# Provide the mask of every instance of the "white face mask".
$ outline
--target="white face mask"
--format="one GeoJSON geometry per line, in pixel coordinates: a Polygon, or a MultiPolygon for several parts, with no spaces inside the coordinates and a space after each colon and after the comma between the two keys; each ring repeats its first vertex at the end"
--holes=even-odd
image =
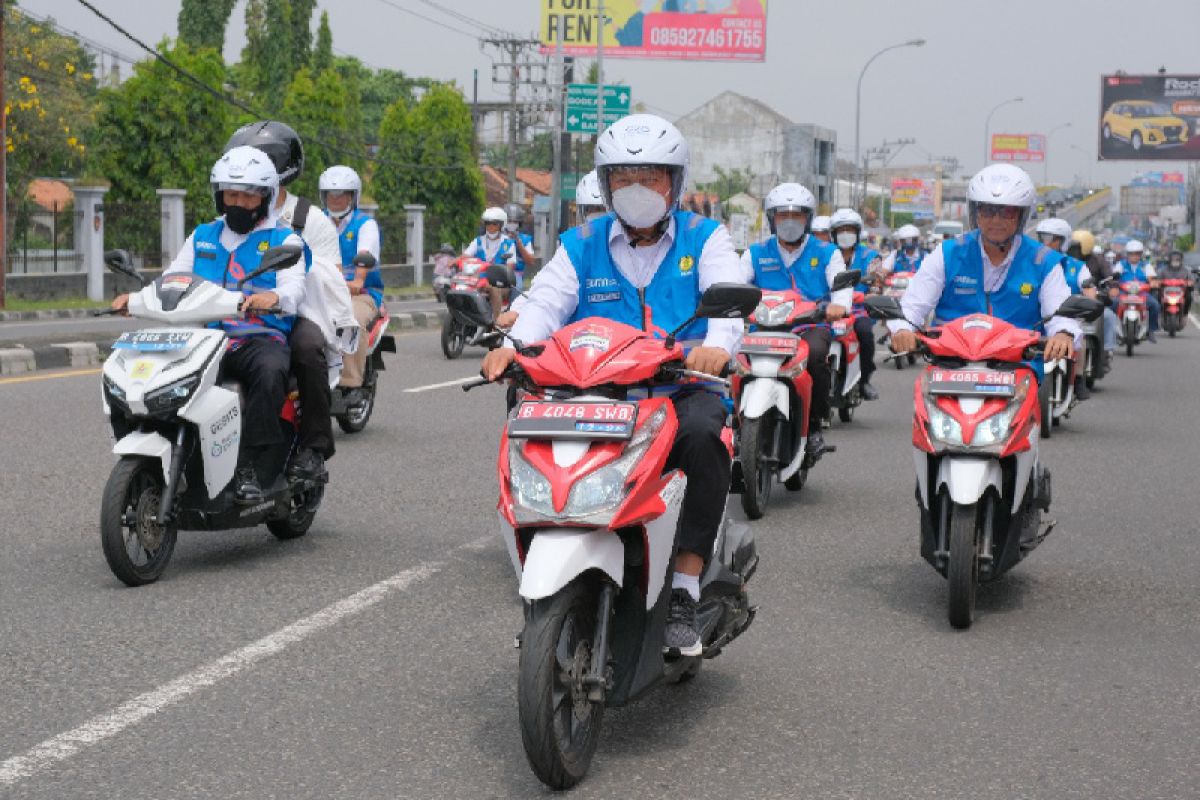
{"type": "Polygon", "coordinates": [[[621,220],[630,227],[640,229],[653,227],[666,216],[668,209],[666,200],[657,192],[640,184],[635,184],[618,190],[612,194],[613,209],[621,220]]]}
{"type": "Polygon", "coordinates": [[[798,242],[805,235],[805,225],[802,221],[794,219],[785,219],[779,221],[776,226],[777,234],[780,240],[790,244],[798,242]]]}
{"type": "Polygon", "coordinates": [[[857,234],[850,232],[841,232],[843,233],[838,233],[836,239],[838,247],[842,249],[849,249],[853,247],[857,244],[858,238],[857,234]]]}
{"type": "Polygon", "coordinates": [[[500,237],[501,233],[500,231],[493,232],[485,231],[485,235],[487,239],[494,241],[500,237]]]}

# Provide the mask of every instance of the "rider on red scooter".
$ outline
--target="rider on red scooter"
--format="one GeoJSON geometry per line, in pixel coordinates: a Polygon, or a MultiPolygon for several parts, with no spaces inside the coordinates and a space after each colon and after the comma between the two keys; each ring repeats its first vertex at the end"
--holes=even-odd
{"type": "MultiPolygon", "coordinates": [[[[794,288],[809,301],[818,302],[829,301],[825,316],[830,322],[843,318],[852,306],[853,288],[842,290],[831,296],[830,287],[835,276],[846,269],[842,255],[834,245],[823,242],[809,232],[816,206],[816,198],[805,186],[784,182],[770,191],[764,201],[764,210],[773,236],[763,243],[753,245],[741,256],[745,279],[765,290],[785,290],[794,288]]],[[[828,360],[832,337],[829,327],[821,325],[808,328],[801,335],[809,349],[808,369],[813,381],[809,434],[807,450],[815,456],[824,451],[825,445],[821,431],[823,422],[829,414],[831,377],[828,360]]]]}
{"type": "MultiPolygon", "coordinates": [[[[673,124],[653,115],[637,114],[614,123],[598,140],[595,162],[604,199],[614,213],[562,235],[557,252],[532,284],[511,334],[525,344],[543,340],[569,323],[589,317],[603,317],[653,331],[671,331],[692,316],[706,287],[719,282],[746,283],[727,229],[717,222],[678,208],[689,161],[687,142],[673,124]]],[[[672,397],[680,426],[668,464],[681,468],[688,480],[679,524],[669,620],[663,644],[685,655],[699,655],[702,649],[694,615],[700,595],[700,575],[718,534],[731,478],[731,457],[722,437],[727,412],[720,396],[697,388],[683,388],[672,397]]],[[[686,327],[679,336],[680,342],[693,344],[685,360],[689,369],[708,374],[722,373],[739,345],[743,328],[741,320],[701,320],[686,327]]],[[[483,377],[496,381],[515,358],[515,349],[508,347],[492,350],[482,362],[483,377]]]]}
{"type": "MultiPolygon", "coordinates": [[[[941,247],[928,255],[910,284],[901,302],[906,320],[923,325],[932,313],[934,326],[974,313],[986,313],[1024,329],[1037,330],[1041,319],[1054,313],[1071,294],[1056,254],[1022,233],[1038,196],[1031,178],[1020,168],[1006,163],[986,167],[971,179],[967,192],[970,232],[944,242],[941,247]]],[[[1045,361],[1072,357],[1082,329],[1076,321],[1055,316],[1044,325],[1049,339],[1044,349],[1045,361]]],[[[893,350],[899,353],[914,351],[918,343],[911,322],[889,321],[893,350]]]]}

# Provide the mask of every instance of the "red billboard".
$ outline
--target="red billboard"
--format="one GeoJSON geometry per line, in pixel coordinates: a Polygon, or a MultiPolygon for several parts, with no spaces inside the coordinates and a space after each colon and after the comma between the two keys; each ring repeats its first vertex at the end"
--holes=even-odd
{"type": "Polygon", "coordinates": [[[1102,77],[1101,102],[1099,126],[1099,158],[1105,160],[1200,160],[1200,75],[1115,75],[1102,77]]]}
{"type": "Polygon", "coordinates": [[[1041,134],[993,134],[991,142],[991,161],[1019,162],[1041,162],[1045,161],[1046,137],[1041,134]]]}

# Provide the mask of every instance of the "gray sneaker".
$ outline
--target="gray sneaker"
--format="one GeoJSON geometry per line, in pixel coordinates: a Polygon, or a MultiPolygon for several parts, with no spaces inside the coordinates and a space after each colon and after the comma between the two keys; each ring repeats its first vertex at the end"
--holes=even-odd
{"type": "Polygon", "coordinates": [[[698,604],[685,589],[676,588],[672,590],[667,622],[664,635],[664,652],[677,652],[682,656],[700,656],[704,650],[695,623],[695,617],[698,604]]]}

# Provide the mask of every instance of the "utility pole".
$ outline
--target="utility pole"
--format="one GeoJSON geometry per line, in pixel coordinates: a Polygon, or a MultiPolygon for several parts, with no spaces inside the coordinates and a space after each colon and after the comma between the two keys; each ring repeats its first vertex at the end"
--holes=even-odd
{"type": "Polygon", "coordinates": [[[604,0],[598,0],[598,7],[597,20],[598,26],[597,49],[597,138],[606,129],[604,112],[605,106],[605,83],[603,59],[604,55],[604,38],[606,19],[604,8],[604,0]]]}
{"type": "MultiPolygon", "coordinates": [[[[7,140],[7,114],[2,110],[7,106],[4,88],[6,81],[4,59],[0,57],[0,136],[5,146],[0,147],[0,310],[6,307],[6,294],[5,285],[8,262],[7,231],[7,176],[6,172],[7,140]]],[[[0,13],[0,53],[5,52],[5,28],[6,6],[0,13]]]]}
{"type": "Polygon", "coordinates": [[[518,89],[523,84],[545,84],[544,64],[534,63],[527,55],[540,46],[540,41],[535,38],[525,39],[512,36],[482,39],[481,44],[496,47],[506,60],[493,64],[493,84],[507,85],[509,92],[508,163],[509,202],[518,202],[517,189],[517,145],[520,109],[518,102],[518,89]],[[542,72],[539,80],[535,80],[534,72],[542,72]]]}
{"type": "Polygon", "coordinates": [[[562,140],[564,109],[564,98],[565,88],[563,84],[564,73],[563,52],[563,18],[560,14],[556,19],[555,46],[555,55],[553,63],[553,80],[549,83],[553,95],[552,112],[554,121],[553,125],[552,142],[553,151],[551,200],[550,209],[550,241],[555,241],[561,228],[562,197],[562,140]]]}

